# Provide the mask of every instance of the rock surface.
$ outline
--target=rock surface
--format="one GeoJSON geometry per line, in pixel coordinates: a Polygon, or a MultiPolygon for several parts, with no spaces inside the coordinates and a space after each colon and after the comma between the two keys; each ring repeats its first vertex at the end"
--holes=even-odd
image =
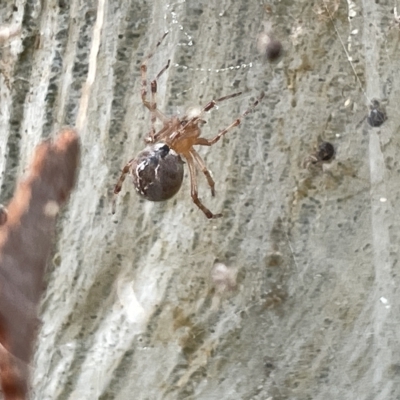
{"type": "Polygon", "coordinates": [[[48,287],[41,306],[41,326],[32,367],[32,399],[275,399],[366,399],[383,400],[399,398],[399,266],[400,195],[398,154],[400,141],[396,136],[399,79],[399,26],[393,23],[393,2],[324,0],[318,1],[271,1],[268,6],[244,0],[215,2],[183,0],[170,4],[162,1],[2,0],[0,4],[0,27],[14,27],[0,34],[0,138],[1,202],[7,204],[36,144],[63,126],[79,124],[82,147],[81,169],[75,190],[59,223],[57,241],[47,274],[48,287]],[[158,106],[166,115],[183,114],[188,107],[203,105],[212,99],[239,91],[245,94],[222,103],[207,116],[203,136],[212,137],[244,111],[262,90],[266,95],[261,104],[217,145],[198,149],[216,178],[216,198],[212,198],[203,175],[199,174],[200,197],[213,212],[223,212],[223,218],[209,222],[191,201],[188,171],[181,191],[170,201],[156,204],[140,200],[128,180],[119,196],[115,216],[111,215],[112,191],[122,167],[144,147],[143,139],[150,128],[150,115],[140,102],[140,63],[166,30],[170,32],[149,63],[149,80],[171,59],[171,66],[158,82],[158,106]],[[305,169],[302,162],[323,139],[334,144],[337,156],[331,163],[305,169]],[[260,35],[272,35],[283,44],[283,57],[271,64],[260,51],[260,35]],[[387,119],[378,129],[368,125],[365,117],[374,98],[385,108],[387,119]],[[82,92],[92,64],[88,110],[78,118],[82,92]],[[100,50],[91,57],[94,36],[99,38],[100,50]]]}

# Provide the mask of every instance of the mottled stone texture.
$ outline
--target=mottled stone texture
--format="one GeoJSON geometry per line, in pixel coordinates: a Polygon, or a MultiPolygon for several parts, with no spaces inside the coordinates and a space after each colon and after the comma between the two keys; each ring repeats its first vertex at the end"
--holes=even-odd
{"type": "MultiPolygon", "coordinates": [[[[388,0],[325,1],[333,14],[333,25],[321,0],[271,1],[267,3],[243,0],[213,2],[196,0],[174,2],[105,0],[104,22],[85,128],[81,131],[82,149],[81,169],[75,190],[59,224],[57,241],[47,274],[48,288],[41,307],[41,327],[32,368],[33,399],[144,399],[310,399],[383,400],[400,398],[399,314],[398,275],[400,209],[398,112],[400,80],[399,27],[391,27],[393,2],[388,0]],[[214,147],[198,150],[215,176],[217,195],[213,199],[203,176],[199,174],[200,196],[213,212],[223,212],[225,217],[211,222],[191,203],[187,173],[181,191],[169,202],[151,203],[140,199],[127,181],[117,201],[116,215],[111,215],[112,190],[123,165],[144,147],[143,139],[150,127],[149,113],[140,102],[140,62],[166,30],[171,31],[149,64],[149,77],[154,77],[170,57],[171,65],[158,84],[158,106],[168,115],[184,112],[188,107],[206,104],[210,99],[242,90],[245,94],[222,104],[208,115],[203,135],[211,137],[232,122],[262,90],[267,94],[259,107],[214,147]],[[322,168],[302,169],[302,162],[322,139],[333,143],[337,151],[335,160],[322,168]],[[284,48],[282,58],[271,64],[259,51],[258,36],[271,29],[284,48]],[[374,97],[385,108],[388,119],[378,128],[370,127],[365,118],[374,97]]],[[[32,153],[34,145],[64,125],[75,123],[82,86],[88,74],[89,58],[98,5],[95,0],[0,1],[0,24],[22,24],[21,33],[0,46],[0,138],[1,202],[7,203],[32,153]]]]}

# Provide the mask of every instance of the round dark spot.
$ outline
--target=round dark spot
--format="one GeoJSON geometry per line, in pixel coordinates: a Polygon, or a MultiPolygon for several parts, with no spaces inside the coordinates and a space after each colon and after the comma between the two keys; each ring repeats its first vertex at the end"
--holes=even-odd
{"type": "Polygon", "coordinates": [[[374,127],[378,127],[382,125],[386,118],[385,114],[382,111],[374,109],[375,110],[371,110],[369,114],[367,119],[370,126],[374,127]]]}
{"type": "Polygon", "coordinates": [[[335,151],[334,147],[331,143],[327,142],[323,142],[319,145],[318,150],[318,159],[321,161],[327,161],[331,160],[334,155],[335,151]]]}
{"type": "Polygon", "coordinates": [[[282,54],[283,48],[282,49],[282,45],[279,40],[271,39],[266,48],[266,55],[268,60],[270,61],[274,61],[278,59],[282,54]]]}
{"type": "Polygon", "coordinates": [[[373,100],[371,105],[370,107],[370,111],[368,115],[367,120],[370,126],[374,127],[378,127],[382,125],[383,123],[387,118],[385,112],[380,108],[380,104],[377,100],[373,100]]]}

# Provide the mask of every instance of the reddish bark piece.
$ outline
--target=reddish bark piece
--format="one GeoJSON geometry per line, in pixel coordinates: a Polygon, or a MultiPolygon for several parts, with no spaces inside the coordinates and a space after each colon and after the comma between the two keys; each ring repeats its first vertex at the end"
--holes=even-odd
{"type": "Polygon", "coordinates": [[[5,399],[24,399],[28,389],[28,367],[38,324],[37,309],[44,287],[43,277],[47,260],[49,256],[55,232],[56,217],[60,206],[66,201],[73,187],[79,159],[79,137],[73,128],[65,128],[59,134],[54,143],[47,141],[37,147],[26,179],[19,183],[8,208],[8,220],[0,229],[0,378],[5,399]]]}
{"type": "Polygon", "coordinates": [[[8,213],[6,208],[2,205],[0,205],[0,226],[5,224],[7,221],[7,217],[8,213]]]}

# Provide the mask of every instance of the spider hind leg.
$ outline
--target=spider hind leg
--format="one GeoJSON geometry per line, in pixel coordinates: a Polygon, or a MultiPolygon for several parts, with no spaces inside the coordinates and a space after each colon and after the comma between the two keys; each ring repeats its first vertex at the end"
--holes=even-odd
{"type": "Polygon", "coordinates": [[[222,136],[223,136],[229,131],[240,124],[242,119],[248,115],[260,102],[264,97],[265,96],[264,92],[261,92],[260,96],[254,102],[251,106],[236,119],[226,128],[220,131],[213,139],[199,138],[197,140],[195,144],[207,146],[211,146],[220,140],[222,136]]]}
{"type": "Polygon", "coordinates": [[[210,171],[206,166],[203,160],[199,154],[198,155],[197,151],[192,148],[191,153],[201,170],[205,176],[210,187],[212,196],[214,197],[215,195],[215,183],[213,179],[210,171]]]}
{"type": "Polygon", "coordinates": [[[196,174],[196,170],[193,157],[190,152],[185,155],[189,169],[191,181],[191,196],[193,201],[200,210],[205,214],[208,219],[214,219],[222,217],[221,213],[217,214],[213,214],[201,201],[198,196],[197,181],[196,174]]]}
{"type": "Polygon", "coordinates": [[[112,204],[112,214],[115,214],[116,202],[117,195],[118,195],[122,188],[122,186],[127,174],[129,173],[131,166],[134,160],[130,160],[124,167],[118,180],[114,188],[114,194],[112,204]]]}

